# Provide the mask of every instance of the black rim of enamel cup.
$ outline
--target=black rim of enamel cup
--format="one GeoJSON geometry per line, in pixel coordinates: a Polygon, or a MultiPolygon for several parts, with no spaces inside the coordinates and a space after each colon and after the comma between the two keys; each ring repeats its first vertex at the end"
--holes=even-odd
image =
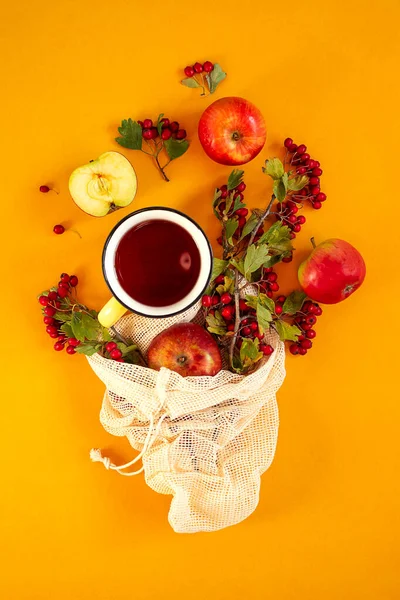
{"type": "Polygon", "coordinates": [[[105,281],[114,298],[129,311],[144,317],[153,318],[166,318],[177,315],[187,310],[199,301],[210,282],[212,273],[213,263],[213,254],[210,242],[202,228],[190,217],[184,213],[175,209],[161,206],[151,206],[134,211],[119,221],[110,232],[105,242],[102,254],[102,270],[105,281]],[[180,310],[173,313],[169,313],[165,315],[151,315],[137,311],[128,305],[120,299],[113,289],[107,277],[105,266],[105,256],[109,242],[120,225],[137,214],[157,210],[175,213],[185,218],[193,224],[203,235],[208,247],[210,255],[210,270],[204,286],[199,294],[190,304],[186,305],[180,310]]]}

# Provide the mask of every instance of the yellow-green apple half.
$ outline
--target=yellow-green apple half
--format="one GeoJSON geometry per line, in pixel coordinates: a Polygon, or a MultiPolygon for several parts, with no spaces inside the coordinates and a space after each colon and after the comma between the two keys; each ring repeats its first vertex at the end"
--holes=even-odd
{"type": "Polygon", "coordinates": [[[153,339],[148,350],[148,366],[158,371],[162,366],[178,373],[183,377],[192,376],[214,376],[222,369],[221,355],[217,343],[209,333],[199,325],[192,323],[178,323],[167,328],[153,339]]]}
{"type": "Polygon", "coordinates": [[[130,204],[136,195],[137,185],[137,180],[135,172],[129,161],[121,153],[111,151],[101,154],[98,159],[91,161],[87,164],[74,170],[69,179],[69,190],[74,201],[83,211],[93,216],[100,217],[130,204]]]}
{"type": "Polygon", "coordinates": [[[263,116],[257,107],[250,102],[240,97],[226,97],[216,101],[205,110],[199,121],[198,132],[200,141],[206,154],[217,163],[225,165],[239,165],[247,163],[257,156],[265,144],[266,136],[266,128],[263,116]]]}
{"type": "Polygon", "coordinates": [[[359,251],[347,242],[339,239],[329,239],[316,246],[307,259],[301,263],[298,272],[298,276],[300,284],[307,296],[313,300],[325,304],[334,304],[344,300],[360,287],[364,280],[366,272],[366,265],[359,251]]]}

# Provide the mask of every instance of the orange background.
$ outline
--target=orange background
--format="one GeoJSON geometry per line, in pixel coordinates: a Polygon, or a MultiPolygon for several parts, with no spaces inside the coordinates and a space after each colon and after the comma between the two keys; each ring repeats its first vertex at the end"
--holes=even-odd
{"type": "Polygon", "coordinates": [[[398,599],[400,592],[398,569],[399,516],[398,385],[396,372],[399,346],[397,330],[398,281],[398,215],[391,163],[399,151],[399,4],[396,0],[315,2],[200,2],[89,2],[85,0],[22,2],[5,4],[1,18],[1,79],[2,283],[3,295],[1,435],[1,559],[0,595],[7,600],[43,599],[106,600],[169,598],[315,600],[398,599]],[[323,187],[329,198],[321,211],[306,210],[307,223],[297,241],[297,260],[284,268],[283,287],[289,289],[296,265],[308,250],[311,234],[319,241],[334,236],[349,240],[363,253],[369,270],[364,286],[349,301],[325,309],[317,327],[315,346],[306,358],[287,357],[288,375],[278,395],[281,423],[277,454],[271,469],[263,476],[259,508],[247,521],[214,534],[176,535],[167,523],[169,500],[147,488],[142,478],[126,479],[89,462],[88,451],[93,445],[108,449],[115,460],[129,460],[133,454],[127,442],[104,432],[98,420],[103,388],[82,357],[56,354],[43,328],[35,294],[57,282],[60,271],[79,274],[81,300],[98,309],[108,297],[100,266],[101,247],[110,228],[133,208],[159,204],[177,207],[198,220],[213,240],[219,234],[209,206],[214,185],[224,181],[231,169],[210,162],[201,149],[195,133],[200,114],[211,101],[179,85],[182,67],[198,59],[219,61],[229,75],[214,96],[241,95],[254,102],[264,113],[269,132],[266,148],[245,170],[249,205],[264,204],[272,190],[260,167],[288,135],[306,144],[324,168],[323,187]],[[100,220],[79,212],[68,195],[67,183],[70,171],[107,150],[120,149],[113,140],[121,118],[156,117],[160,111],[184,124],[193,143],[188,153],[169,167],[170,183],[163,182],[147,156],[124,150],[136,169],[140,187],[133,206],[100,220]],[[78,229],[83,239],[70,232],[56,237],[51,229],[58,221],[78,229]],[[41,195],[38,186],[52,182],[62,193],[41,195]]]}

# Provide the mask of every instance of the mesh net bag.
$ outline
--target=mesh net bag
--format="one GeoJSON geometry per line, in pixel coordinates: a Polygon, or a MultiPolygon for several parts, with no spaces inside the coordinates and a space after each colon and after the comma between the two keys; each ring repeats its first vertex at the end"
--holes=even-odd
{"type": "MultiPolygon", "coordinates": [[[[158,493],[173,495],[169,513],[169,521],[174,531],[184,533],[217,530],[237,523],[248,517],[258,505],[261,474],[267,470],[274,456],[278,431],[278,416],[276,393],[285,378],[284,345],[276,335],[270,334],[268,342],[276,349],[270,357],[261,361],[256,371],[248,375],[239,375],[223,369],[214,377],[184,377],[164,367],[158,372],[145,367],[116,362],[97,355],[88,358],[90,366],[106,386],[100,417],[101,423],[108,432],[117,436],[127,436],[131,446],[140,452],[133,460],[119,467],[115,465],[96,448],[91,451],[91,460],[103,462],[105,467],[124,475],[144,473],[147,484],[158,493]],[[134,468],[141,459],[141,468],[134,468]]],[[[114,328],[125,338],[137,343],[144,356],[152,339],[163,330],[175,323],[190,320],[201,324],[202,318],[198,305],[180,315],[164,319],[150,319],[131,314],[122,318],[114,328]]]]}

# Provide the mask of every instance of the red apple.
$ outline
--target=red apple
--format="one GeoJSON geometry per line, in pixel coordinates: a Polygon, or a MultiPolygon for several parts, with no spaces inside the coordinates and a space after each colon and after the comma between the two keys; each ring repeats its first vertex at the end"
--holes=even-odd
{"type": "Polygon", "coordinates": [[[360,287],[364,280],[366,272],[365,263],[360,253],[348,242],[338,239],[329,239],[315,247],[309,257],[299,266],[298,275],[300,284],[304,291],[312,300],[325,304],[334,304],[344,300],[360,287]]]}
{"type": "Polygon", "coordinates": [[[167,328],[153,339],[148,350],[148,366],[158,371],[162,366],[177,372],[184,377],[189,376],[213,376],[221,370],[222,366],[221,355],[217,343],[209,333],[199,325],[191,323],[178,323],[167,328]]]}
{"type": "Polygon", "coordinates": [[[225,165],[239,165],[247,163],[257,156],[264,146],[266,138],[266,129],[263,117],[259,109],[250,102],[240,97],[226,97],[216,101],[205,110],[199,121],[198,133],[200,141],[206,154],[217,163],[225,165]]]}

